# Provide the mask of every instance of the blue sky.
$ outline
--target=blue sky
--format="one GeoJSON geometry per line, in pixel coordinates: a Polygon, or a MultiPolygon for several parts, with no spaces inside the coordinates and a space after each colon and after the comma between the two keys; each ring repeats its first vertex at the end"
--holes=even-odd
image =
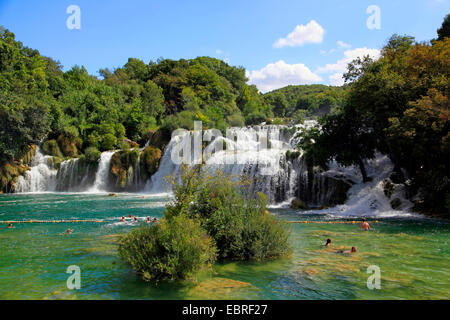
{"type": "Polygon", "coordinates": [[[134,0],[123,1],[115,0],[27,0],[0,0],[0,24],[14,32],[18,40],[61,62],[66,70],[76,64],[85,66],[91,74],[97,74],[98,69],[107,67],[111,69],[124,65],[129,57],[139,58],[146,62],[162,57],[171,59],[192,58],[205,55],[223,59],[231,64],[245,67],[249,72],[250,81],[258,86],[261,91],[268,91],[284,85],[313,83],[340,84],[342,71],[347,62],[358,55],[369,53],[376,58],[380,48],[393,33],[413,35],[421,42],[436,37],[436,30],[441,24],[445,15],[450,12],[450,0],[382,0],[317,0],[313,1],[293,0],[183,0],[134,0]],[[71,5],[77,5],[81,11],[81,29],[67,29],[66,22],[68,16],[66,9],[71,5]],[[366,24],[370,16],[366,11],[370,5],[376,5],[380,10],[381,29],[369,29],[366,24]]]}

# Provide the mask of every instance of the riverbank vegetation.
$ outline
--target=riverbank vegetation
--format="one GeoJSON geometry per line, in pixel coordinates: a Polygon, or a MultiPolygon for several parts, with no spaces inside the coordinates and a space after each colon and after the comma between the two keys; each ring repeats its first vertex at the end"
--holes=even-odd
{"type": "Polygon", "coordinates": [[[174,201],[165,207],[164,217],[158,225],[143,226],[122,238],[119,248],[120,255],[126,261],[146,280],[166,280],[183,279],[193,276],[195,272],[207,268],[209,264],[217,259],[223,261],[237,260],[242,261],[258,261],[283,257],[291,254],[291,247],[288,242],[289,232],[285,223],[268,214],[266,207],[267,197],[260,193],[256,199],[246,195],[247,182],[240,177],[231,177],[219,172],[212,174],[201,172],[201,167],[191,168],[184,167],[180,181],[170,176],[169,180],[174,186],[174,201]]]}
{"type": "Polygon", "coordinates": [[[448,161],[450,154],[449,94],[450,90],[450,38],[441,35],[448,33],[448,24],[449,16],[447,16],[447,27],[443,26],[439,31],[439,38],[428,43],[416,42],[413,37],[394,35],[382,49],[380,58],[375,61],[367,57],[355,60],[348,66],[348,72],[344,75],[348,87],[345,101],[335,112],[322,117],[319,122],[319,126],[305,133],[299,147],[305,150],[307,159],[311,165],[318,165],[325,167],[329,160],[336,159],[341,165],[356,165],[360,167],[364,181],[370,180],[364,166],[364,160],[374,158],[376,150],[388,155],[395,166],[391,181],[406,184],[408,196],[418,195],[415,204],[415,209],[424,212],[437,212],[444,213],[450,211],[450,169],[448,161]]]}

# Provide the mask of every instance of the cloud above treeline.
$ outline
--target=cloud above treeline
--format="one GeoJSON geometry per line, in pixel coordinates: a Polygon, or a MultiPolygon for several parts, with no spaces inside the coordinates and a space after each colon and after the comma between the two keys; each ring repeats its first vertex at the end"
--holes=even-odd
{"type": "Polygon", "coordinates": [[[358,48],[353,50],[348,50],[344,52],[344,57],[335,63],[330,64],[320,67],[314,72],[303,63],[293,64],[289,64],[282,60],[280,60],[274,63],[270,63],[261,69],[247,72],[247,76],[250,84],[256,85],[259,90],[264,93],[290,85],[300,85],[318,83],[323,83],[323,78],[318,74],[328,74],[329,84],[335,86],[340,86],[344,84],[343,74],[346,70],[349,63],[358,57],[363,57],[367,55],[374,59],[378,59],[380,55],[379,49],[362,48],[358,48]]]}
{"type": "Polygon", "coordinates": [[[261,92],[267,92],[289,85],[296,85],[316,83],[322,81],[321,77],[311,71],[308,67],[303,64],[289,64],[282,60],[277,61],[279,62],[271,63],[259,70],[252,71],[251,73],[247,73],[248,78],[250,79],[249,83],[256,85],[261,92]]]}
{"type": "MultiPolygon", "coordinates": [[[[256,85],[259,90],[264,93],[290,85],[301,85],[319,83],[323,83],[323,78],[318,74],[324,74],[329,80],[329,84],[335,86],[340,86],[344,84],[343,74],[347,69],[348,64],[358,57],[362,57],[368,55],[374,59],[378,59],[380,55],[379,49],[363,48],[349,49],[353,46],[339,39],[337,47],[328,51],[320,50],[320,54],[332,53],[338,50],[344,50],[343,57],[334,63],[327,64],[318,68],[313,72],[309,67],[302,63],[289,64],[282,60],[268,64],[259,70],[247,71],[247,75],[250,84],[256,85]]],[[[274,48],[291,47],[300,47],[308,43],[322,43],[325,32],[324,28],[314,20],[312,20],[305,25],[297,25],[294,30],[285,37],[280,39],[273,44],[274,48]]]]}
{"type": "Polygon", "coordinates": [[[308,24],[304,25],[297,25],[294,30],[290,33],[284,38],[280,38],[279,40],[275,42],[273,46],[276,48],[280,48],[288,46],[291,47],[299,47],[305,44],[310,43],[316,43],[314,44],[322,43],[325,32],[324,28],[314,20],[311,20],[308,24]]]}
{"type": "Polygon", "coordinates": [[[339,86],[344,84],[343,74],[347,69],[348,64],[358,57],[363,57],[369,55],[373,59],[378,59],[380,56],[380,50],[367,48],[359,48],[352,50],[348,50],[344,52],[344,58],[343,58],[332,64],[327,64],[323,67],[319,67],[316,71],[318,73],[332,73],[329,77],[330,84],[335,86],[339,86]]]}

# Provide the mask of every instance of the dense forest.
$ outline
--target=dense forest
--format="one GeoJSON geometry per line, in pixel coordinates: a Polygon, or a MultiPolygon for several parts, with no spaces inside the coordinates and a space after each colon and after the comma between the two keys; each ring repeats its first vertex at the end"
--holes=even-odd
{"type": "Polygon", "coordinates": [[[303,86],[301,92],[292,94],[285,99],[277,94],[262,96],[254,85],[248,85],[244,67],[233,67],[218,59],[207,57],[176,61],[162,58],[155,62],[151,61],[147,64],[140,60],[131,57],[123,67],[114,70],[104,69],[99,70],[100,77],[90,76],[84,67],[76,66],[64,72],[60,63],[50,58],[40,55],[39,51],[28,48],[15,39],[14,33],[2,28],[0,34],[0,112],[2,124],[0,130],[0,165],[1,190],[7,191],[16,177],[27,170],[26,166],[33,155],[35,145],[41,145],[44,152],[61,160],[68,157],[82,157],[89,162],[96,162],[102,151],[119,149],[126,150],[138,146],[143,147],[149,139],[156,149],[149,150],[147,157],[159,155],[170,138],[171,132],[178,128],[192,129],[194,120],[202,121],[204,128],[216,128],[224,131],[227,127],[258,124],[265,121],[269,123],[285,123],[285,116],[290,116],[300,109],[307,112],[296,118],[301,121],[318,107],[314,103],[304,104],[299,102],[302,96],[308,101],[328,90],[326,85],[309,90],[303,86]]]}
{"type": "Polygon", "coordinates": [[[341,165],[358,165],[365,181],[370,180],[364,168],[364,160],[374,158],[376,151],[389,155],[396,168],[391,181],[406,184],[410,196],[420,195],[415,208],[422,211],[450,211],[449,180],[450,168],[448,164],[450,145],[448,100],[450,79],[450,16],[447,16],[438,32],[438,37],[428,42],[416,42],[413,37],[393,35],[382,50],[380,59],[375,61],[367,57],[361,57],[349,64],[343,88],[321,85],[289,86],[261,95],[255,85],[248,85],[244,67],[235,67],[215,58],[203,57],[187,60],[160,59],[147,63],[131,57],[123,67],[113,70],[105,69],[99,70],[100,77],[90,76],[84,67],[75,66],[64,72],[60,63],[25,46],[8,30],[0,27],[0,190],[9,191],[16,177],[25,172],[37,144],[47,154],[60,158],[81,157],[89,162],[96,163],[102,151],[142,147],[150,140],[150,147],[145,157],[159,157],[173,130],[177,128],[192,129],[194,120],[202,121],[204,128],[215,128],[223,130],[231,126],[255,125],[263,122],[275,124],[296,123],[312,117],[319,119],[319,126],[306,133],[299,147],[304,148],[308,164],[325,168],[328,161],[335,158],[341,165]]]}
{"type": "Polygon", "coordinates": [[[339,106],[343,105],[344,97],[345,87],[335,87],[323,85],[303,85],[295,86],[291,85],[289,86],[266,93],[263,97],[266,103],[271,106],[275,117],[283,119],[290,118],[296,123],[302,122],[306,118],[318,117],[333,111],[339,106]]]}

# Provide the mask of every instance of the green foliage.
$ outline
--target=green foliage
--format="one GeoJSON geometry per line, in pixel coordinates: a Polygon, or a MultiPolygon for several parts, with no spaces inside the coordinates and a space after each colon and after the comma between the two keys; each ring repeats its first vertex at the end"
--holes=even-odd
{"type": "Polygon", "coordinates": [[[401,169],[405,169],[411,182],[408,186],[408,194],[419,194],[421,198],[415,206],[417,210],[445,212],[446,196],[450,189],[449,181],[448,160],[450,155],[449,114],[449,101],[448,96],[450,80],[450,38],[445,38],[439,41],[433,41],[431,45],[426,43],[414,43],[413,37],[393,35],[383,49],[379,60],[373,61],[367,57],[353,61],[349,66],[345,79],[350,82],[345,103],[333,113],[321,118],[320,128],[314,128],[311,132],[305,133],[300,145],[306,152],[306,158],[311,165],[324,165],[333,158],[343,165],[355,164],[360,166],[363,177],[367,180],[363,160],[372,158],[376,150],[389,155],[395,166],[394,170],[401,176],[401,169]]]}
{"type": "Polygon", "coordinates": [[[321,85],[307,85],[293,86],[289,86],[266,93],[263,97],[266,103],[270,105],[275,116],[280,117],[292,117],[298,124],[302,121],[304,117],[319,116],[327,113],[343,104],[345,95],[345,89],[341,87],[336,87],[321,85]]]}
{"type": "Polygon", "coordinates": [[[450,38],[450,14],[447,14],[440,28],[437,30],[438,38],[437,40],[443,40],[446,38],[450,38]]]}
{"type": "Polygon", "coordinates": [[[42,148],[43,152],[48,155],[62,158],[63,156],[56,140],[47,140],[47,141],[43,143],[42,148]]]}
{"type": "Polygon", "coordinates": [[[280,257],[290,253],[290,247],[288,243],[289,234],[284,223],[267,214],[266,209],[267,196],[260,194],[255,200],[246,194],[248,181],[239,180],[235,177],[226,176],[223,172],[218,172],[211,175],[200,173],[199,168],[193,169],[184,169],[180,183],[171,179],[174,189],[174,202],[166,207],[166,217],[173,217],[184,214],[195,220],[200,222],[202,226],[215,241],[218,251],[219,258],[224,259],[247,260],[260,260],[280,257]]]}
{"type": "Polygon", "coordinates": [[[215,248],[212,240],[200,226],[200,224],[182,214],[168,219],[162,219],[159,224],[150,226],[144,225],[125,236],[120,240],[119,249],[119,255],[133,267],[142,277],[145,281],[177,280],[189,278],[194,276],[200,271],[216,260],[216,255],[215,248]]]}
{"type": "Polygon", "coordinates": [[[94,147],[88,147],[85,151],[85,159],[89,162],[97,162],[100,158],[101,154],[99,150],[94,147]]]}

